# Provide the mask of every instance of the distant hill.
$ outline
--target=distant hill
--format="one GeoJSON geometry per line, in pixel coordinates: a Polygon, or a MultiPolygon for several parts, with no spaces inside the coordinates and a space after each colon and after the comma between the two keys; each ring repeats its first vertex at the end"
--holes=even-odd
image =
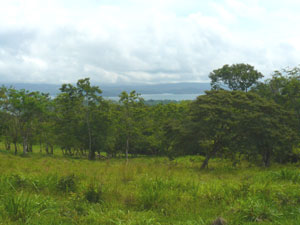
{"type": "Polygon", "coordinates": [[[19,90],[22,89],[28,90],[31,91],[37,91],[45,93],[49,93],[50,95],[55,96],[60,92],[59,89],[61,86],[62,85],[46,84],[38,84],[20,83],[5,83],[7,84],[2,84],[0,85],[4,85],[7,87],[12,87],[19,90]]]}
{"type": "MultiPolygon", "coordinates": [[[[99,86],[103,92],[103,96],[108,97],[114,97],[119,95],[123,91],[129,92],[135,89],[137,93],[146,94],[163,94],[167,93],[172,94],[202,94],[206,90],[210,89],[210,83],[167,83],[165,84],[154,84],[142,85],[140,84],[136,85],[102,84],[103,85],[97,84],[92,84],[99,86]]],[[[33,84],[23,83],[25,84],[19,83],[8,83],[3,85],[7,86],[11,86],[17,89],[25,89],[31,91],[38,91],[48,93],[53,96],[57,95],[59,93],[59,89],[62,85],[48,84],[33,84]]]]}

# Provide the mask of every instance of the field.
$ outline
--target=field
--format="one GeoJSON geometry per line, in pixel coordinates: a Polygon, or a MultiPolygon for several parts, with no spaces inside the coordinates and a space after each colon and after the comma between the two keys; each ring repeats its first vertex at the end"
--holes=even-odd
{"type": "Polygon", "coordinates": [[[60,156],[46,156],[35,154],[25,157],[17,156],[1,151],[0,156],[0,224],[6,225],[11,224],[143,224],[210,224],[218,217],[224,218],[228,224],[300,224],[300,173],[299,164],[281,166],[277,165],[267,169],[248,164],[244,164],[234,167],[228,162],[224,160],[212,160],[209,169],[201,171],[200,166],[203,159],[197,156],[189,157],[184,157],[171,161],[166,158],[145,157],[130,159],[127,165],[124,159],[115,159],[91,161],[83,159],[73,159],[60,156]]]}

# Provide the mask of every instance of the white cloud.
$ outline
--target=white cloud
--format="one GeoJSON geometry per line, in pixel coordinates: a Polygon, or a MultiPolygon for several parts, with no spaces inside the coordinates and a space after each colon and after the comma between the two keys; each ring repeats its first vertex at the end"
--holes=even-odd
{"type": "Polygon", "coordinates": [[[113,4],[108,1],[70,1],[12,0],[8,1],[0,0],[0,82],[48,82],[52,83],[73,82],[82,77],[90,76],[92,80],[104,83],[121,82],[146,82],[151,83],[189,81],[208,81],[208,75],[210,71],[219,67],[226,63],[238,63],[243,62],[252,64],[266,74],[270,74],[272,70],[288,66],[297,66],[300,59],[299,46],[300,31],[296,29],[300,17],[296,8],[300,9],[300,3],[291,0],[287,0],[284,4],[279,1],[270,1],[246,0],[242,1],[234,0],[226,0],[214,1],[206,3],[193,0],[167,0],[163,1],[155,0],[137,0],[117,1],[113,4]],[[272,8],[267,7],[273,3],[272,8]]]}

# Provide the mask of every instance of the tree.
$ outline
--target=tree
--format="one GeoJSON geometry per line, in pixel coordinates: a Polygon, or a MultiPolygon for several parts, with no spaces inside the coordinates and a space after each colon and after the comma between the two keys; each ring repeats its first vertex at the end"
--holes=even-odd
{"type": "MultiPolygon", "coordinates": [[[[99,137],[95,124],[99,124],[98,118],[101,114],[99,110],[102,105],[103,98],[99,95],[103,92],[96,86],[91,86],[89,78],[84,79],[79,79],[75,87],[71,84],[63,84],[60,89],[62,93],[56,97],[56,109],[58,113],[58,130],[61,134],[60,138],[62,147],[67,149],[70,154],[72,146],[75,149],[84,148],[89,150],[89,159],[94,161],[97,147],[98,149],[96,138],[99,137]]],[[[104,134],[102,130],[101,134],[104,134]]]]}
{"type": "Polygon", "coordinates": [[[57,135],[57,143],[61,148],[64,154],[72,154],[71,149],[74,149],[78,147],[82,147],[79,140],[80,134],[80,129],[82,118],[81,102],[77,94],[77,88],[70,84],[64,84],[61,88],[61,93],[54,99],[55,115],[56,113],[55,122],[55,128],[57,135]]]}
{"type": "Polygon", "coordinates": [[[43,103],[48,96],[42,94],[38,92],[33,92],[25,91],[24,89],[20,90],[16,90],[12,88],[7,89],[2,86],[1,93],[2,91],[0,102],[2,112],[6,113],[7,117],[7,131],[10,135],[13,142],[15,146],[15,155],[17,152],[17,143],[21,136],[23,144],[23,154],[27,154],[30,149],[28,148],[32,146],[32,138],[33,138],[36,121],[44,111],[44,105],[43,103]]]}
{"type": "Polygon", "coordinates": [[[138,129],[142,118],[142,114],[140,112],[141,107],[144,105],[144,100],[140,96],[140,94],[139,94],[134,91],[131,91],[128,95],[128,93],[124,91],[118,96],[120,97],[119,101],[121,105],[120,125],[122,132],[125,137],[126,141],[125,148],[126,161],[128,164],[128,157],[130,145],[134,140],[134,135],[135,137],[139,133],[138,129]]]}
{"type": "Polygon", "coordinates": [[[280,71],[275,71],[271,79],[266,80],[265,82],[258,85],[252,90],[261,96],[268,99],[273,100],[278,104],[279,104],[285,108],[294,111],[297,117],[299,130],[300,130],[300,67],[296,67],[291,69],[284,69],[280,71]]]}
{"type": "Polygon", "coordinates": [[[248,64],[242,64],[234,64],[230,66],[226,64],[222,68],[215,70],[212,71],[209,76],[211,80],[211,83],[212,89],[224,89],[239,90],[247,92],[249,88],[256,84],[257,84],[258,80],[264,76],[261,73],[254,69],[254,67],[248,64]]]}
{"type": "Polygon", "coordinates": [[[268,100],[253,93],[247,93],[247,101],[237,103],[239,108],[244,108],[244,113],[242,113],[238,131],[242,138],[240,141],[240,146],[244,146],[244,154],[247,155],[261,156],[262,161],[264,166],[270,166],[271,160],[280,158],[280,162],[284,162],[292,153],[293,149],[297,144],[299,140],[299,135],[297,131],[297,126],[295,113],[276,103],[272,100],[268,100]]]}
{"type": "Polygon", "coordinates": [[[91,123],[96,117],[97,111],[97,107],[101,104],[102,100],[102,96],[99,96],[102,92],[100,88],[96,86],[91,86],[89,79],[90,78],[84,78],[86,79],[82,79],[78,80],[77,85],[77,89],[79,96],[82,100],[82,102],[84,113],[84,119],[88,134],[88,139],[89,157],[90,161],[95,159],[95,147],[97,146],[92,146],[93,142],[92,138],[96,135],[93,132],[92,126],[91,123]]]}
{"type": "Polygon", "coordinates": [[[42,109],[43,109],[40,114],[36,116],[35,123],[35,136],[34,138],[35,142],[39,143],[40,147],[40,152],[42,152],[43,146],[44,143],[46,153],[49,154],[53,154],[54,146],[57,139],[57,136],[55,130],[55,125],[56,119],[55,121],[56,116],[54,110],[54,101],[50,98],[49,94],[42,94],[43,98],[41,98],[40,104],[42,105],[42,109]],[[49,150],[49,146],[50,148],[50,153],[49,150]]]}
{"type": "Polygon", "coordinates": [[[225,148],[229,146],[230,141],[234,140],[236,133],[234,130],[236,123],[235,116],[232,107],[230,103],[232,99],[231,92],[225,91],[211,91],[206,93],[206,95],[199,96],[196,101],[191,104],[190,115],[191,124],[189,123],[190,136],[194,137],[198,143],[198,153],[205,154],[206,158],[202,164],[201,169],[207,167],[209,160],[213,157],[218,153],[222,152],[225,148]]]}
{"type": "Polygon", "coordinates": [[[198,97],[196,101],[191,104],[190,121],[189,126],[190,136],[194,138],[198,143],[198,152],[206,156],[201,168],[206,168],[210,159],[218,154],[223,154],[227,148],[234,153],[260,155],[265,166],[269,166],[271,160],[279,151],[282,156],[290,153],[294,144],[297,143],[297,133],[294,126],[293,115],[275,102],[267,100],[254,93],[247,93],[239,91],[228,91],[221,90],[217,91],[209,91],[204,95],[198,97]]]}

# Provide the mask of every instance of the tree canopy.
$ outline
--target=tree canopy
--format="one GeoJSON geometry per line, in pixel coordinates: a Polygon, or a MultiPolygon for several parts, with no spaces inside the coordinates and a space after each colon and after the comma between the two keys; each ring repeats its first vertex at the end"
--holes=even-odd
{"type": "Polygon", "coordinates": [[[226,64],[222,68],[214,70],[209,74],[209,78],[211,79],[211,83],[212,89],[222,89],[239,90],[247,92],[252,85],[257,84],[258,80],[263,77],[262,73],[261,73],[254,69],[254,67],[248,64],[244,64],[243,63],[239,64],[234,64],[230,66],[226,64]]]}
{"type": "Polygon", "coordinates": [[[189,129],[191,134],[198,141],[198,152],[207,156],[203,163],[202,168],[206,167],[209,159],[218,154],[225,154],[226,150],[232,151],[234,154],[239,153],[246,155],[255,153],[262,156],[262,160],[264,165],[268,166],[272,157],[279,151],[284,150],[291,153],[293,145],[297,143],[297,131],[294,126],[293,117],[290,112],[285,110],[284,108],[272,101],[267,100],[254,93],[246,93],[239,91],[230,91],[221,90],[217,91],[209,91],[204,95],[198,97],[196,101],[191,104],[191,108],[190,115],[191,121],[189,129]],[[285,132],[278,132],[280,130],[285,132]]]}

